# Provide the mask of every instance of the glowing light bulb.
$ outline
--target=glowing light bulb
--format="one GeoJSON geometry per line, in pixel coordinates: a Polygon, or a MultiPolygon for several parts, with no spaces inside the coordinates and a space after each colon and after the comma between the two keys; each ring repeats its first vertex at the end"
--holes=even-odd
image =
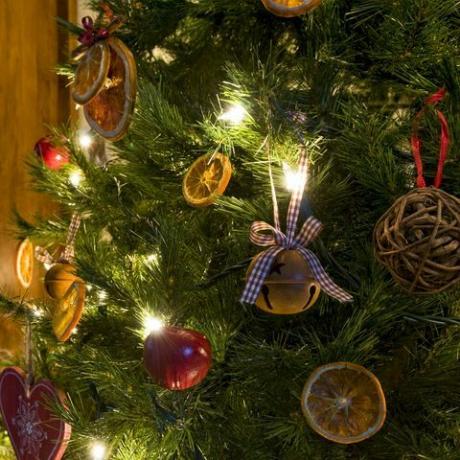
{"type": "Polygon", "coordinates": [[[226,111],[219,116],[219,120],[226,121],[234,125],[240,124],[244,120],[247,115],[247,111],[242,105],[238,104],[233,104],[235,105],[230,106],[226,111]]]}
{"type": "Polygon", "coordinates": [[[158,261],[158,254],[154,253],[151,254],[147,256],[146,257],[146,262],[150,264],[156,264],[158,261]]]}
{"type": "Polygon", "coordinates": [[[37,318],[39,318],[43,316],[43,312],[39,308],[35,306],[32,311],[33,315],[37,318]]]}
{"type": "Polygon", "coordinates": [[[69,175],[69,181],[73,186],[77,188],[80,184],[83,178],[83,175],[81,171],[79,170],[73,170],[69,175]]]}
{"type": "Polygon", "coordinates": [[[91,135],[87,132],[83,132],[79,134],[78,141],[82,149],[86,149],[85,150],[90,148],[93,142],[93,139],[91,135]]]}
{"type": "Polygon", "coordinates": [[[304,184],[304,179],[301,173],[292,169],[288,164],[283,162],[284,179],[284,183],[287,190],[293,192],[300,189],[304,184]]]}
{"type": "Polygon", "coordinates": [[[157,333],[159,332],[163,329],[164,325],[163,321],[157,317],[151,316],[152,315],[147,315],[144,319],[143,323],[144,329],[144,337],[146,337],[152,333],[157,333]]]}
{"type": "Polygon", "coordinates": [[[97,293],[98,300],[101,302],[103,302],[108,298],[108,294],[107,292],[103,290],[99,290],[97,293]]]}
{"type": "Polygon", "coordinates": [[[106,445],[99,441],[95,441],[92,445],[90,449],[90,455],[92,459],[93,460],[104,460],[106,453],[107,450],[106,445]]]}

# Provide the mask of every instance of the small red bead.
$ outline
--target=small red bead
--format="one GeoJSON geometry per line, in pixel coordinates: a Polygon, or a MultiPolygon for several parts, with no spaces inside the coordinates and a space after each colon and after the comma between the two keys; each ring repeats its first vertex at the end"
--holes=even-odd
{"type": "Polygon", "coordinates": [[[34,149],[37,154],[43,161],[46,167],[52,170],[57,170],[69,163],[70,159],[70,155],[68,151],[65,147],[61,146],[55,146],[49,137],[44,137],[39,140],[35,145],[34,149]]]}

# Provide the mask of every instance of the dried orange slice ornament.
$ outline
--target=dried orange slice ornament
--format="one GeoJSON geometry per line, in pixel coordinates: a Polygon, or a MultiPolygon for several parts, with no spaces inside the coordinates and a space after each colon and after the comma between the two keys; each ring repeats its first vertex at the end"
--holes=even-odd
{"type": "Polygon", "coordinates": [[[183,182],[183,195],[188,204],[195,207],[203,207],[211,205],[217,198],[225,192],[231,177],[232,171],[231,163],[227,156],[221,153],[217,153],[210,155],[206,154],[198,158],[191,166],[185,176],[183,182]]]}
{"type": "Polygon", "coordinates": [[[345,444],[357,443],[369,438],[378,432],[382,427],[386,417],[386,400],[380,382],[373,374],[362,366],[346,362],[338,362],[321,366],[314,371],[307,380],[302,395],[301,403],[303,412],[311,428],[322,436],[336,443],[345,444]]]}
{"type": "Polygon", "coordinates": [[[105,41],[99,41],[92,46],[81,56],[80,61],[76,70],[75,78],[72,90],[72,96],[75,102],[82,105],[90,101],[98,92],[106,80],[109,69],[110,59],[110,51],[109,47],[105,41]]]}
{"type": "Polygon", "coordinates": [[[64,297],[56,303],[53,311],[52,324],[53,331],[58,340],[63,342],[68,340],[72,332],[80,321],[82,315],[85,299],[85,284],[81,281],[74,281],[64,297]]]}
{"type": "Polygon", "coordinates": [[[34,263],[34,247],[32,243],[29,239],[24,239],[20,244],[17,251],[16,264],[16,274],[19,281],[22,287],[28,289],[31,285],[33,277],[34,263]]]}
{"type": "Polygon", "coordinates": [[[263,3],[267,10],[278,16],[285,17],[292,17],[304,14],[312,10],[318,6],[321,2],[321,0],[262,0],[263,3]]]}
{"type": "Polygon", "coordinates": [[[95,131],[108,140],[115,141],[123,137],[126,133],[128,129],[134,107],[137,87],[137,74],[134,56],[126,45],[115,37],[110,37],[105,42],[108,46],[110,50],[110,62],[107,77],[98,93],[84,105],[84,112],[87,122],[95,131]]]}

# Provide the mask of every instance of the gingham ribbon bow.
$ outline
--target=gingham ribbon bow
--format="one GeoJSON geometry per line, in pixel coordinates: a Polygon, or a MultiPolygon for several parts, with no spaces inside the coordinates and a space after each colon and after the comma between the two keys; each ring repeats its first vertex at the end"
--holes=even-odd
{"type": "Polygon", "coordinates": [[[253,304],[256,300],[266,278],[269,273],[275,258],[280,252],[286,249],[296,250],[302,255],[309,265],[315,278],[320,285],[322,290],[330,296],[341,302],[349,302],[353,300],[352,296],[335,284],[323,268],[317,256],[310,250],[305,247],[318,236],[322,228],[321,222],[312,215],[305,221],[299,233],[296,234],[297,223],[307,175],[307,161],[305,151],[302,146],[299,169],[301,186],[297,187],[292,194],[287,215],[287,230],[285,235],[280,229],[279,215],[273,181],[271,181],[274,209],[274,215],[275,227],[263,221],[256,221],[251,225],[250,234],[250,241],[259,246],[268,247],[257,260],[250,274],[240,301],[253,304]],[[267,230],[271,233],[261,233],[267,230]]]}
{"type": "Polygon", "coordinates": [[[45,248],[38,246],[35,249],[35,258],[39,261],[43,263],[52,264],[56,262],[65,262],[69,263],[73,261],[74,255],[74,246],[77,233],[81,222],[81,218],[78,213],[73,213],[70,224],[69,225],[65,247],[60,257],[56,260],[45,248]]]}

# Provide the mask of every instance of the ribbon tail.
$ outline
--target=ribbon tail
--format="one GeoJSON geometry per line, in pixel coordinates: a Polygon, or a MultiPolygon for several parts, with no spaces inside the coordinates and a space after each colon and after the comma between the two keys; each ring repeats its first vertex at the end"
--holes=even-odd
{"type": "Polygon", "coordinates": [[[254,304],[262,288],[264,282],[271,268],[275,257],[284,249],[281,247],[275,246],[268,249],[261,254],[257,260],[250,274],[240,300],[241,303],[245,303],[254,304]]]}
{"type": "Polygon", "coordinates": [[[298,246],[306,246],[316,239],[322,230],[323,226],[321,222],[313,216],[310,216],[304,223],[300,231],[295,238],[294,243],[298,246]]]}
{"type": "Polygon", "coordinates": [[[40,262],[48,264],[53,264],[54,260],[50,253],[44,248],[36,245],[35,250],[35,258],[40,262]]]}
{"type": "Polygon", "coordinates": [[[74,246],[77,233],[81,222],[81,218],[78,213],[73,213],[69,227],[67,236],[66,245],[62,257],[63,260],[71,262],[74,257],[74,246]]]}
{"type": "Polygon", "coordinates": [[[322,266],[319,260],[313,252],[303,247],[296,248],[304,257],[308,263],[313,273],[314,277],[318,282],[325,293],[342,303],[353,301],[353,297],[348,293],[333,282],[322,266]]]}

